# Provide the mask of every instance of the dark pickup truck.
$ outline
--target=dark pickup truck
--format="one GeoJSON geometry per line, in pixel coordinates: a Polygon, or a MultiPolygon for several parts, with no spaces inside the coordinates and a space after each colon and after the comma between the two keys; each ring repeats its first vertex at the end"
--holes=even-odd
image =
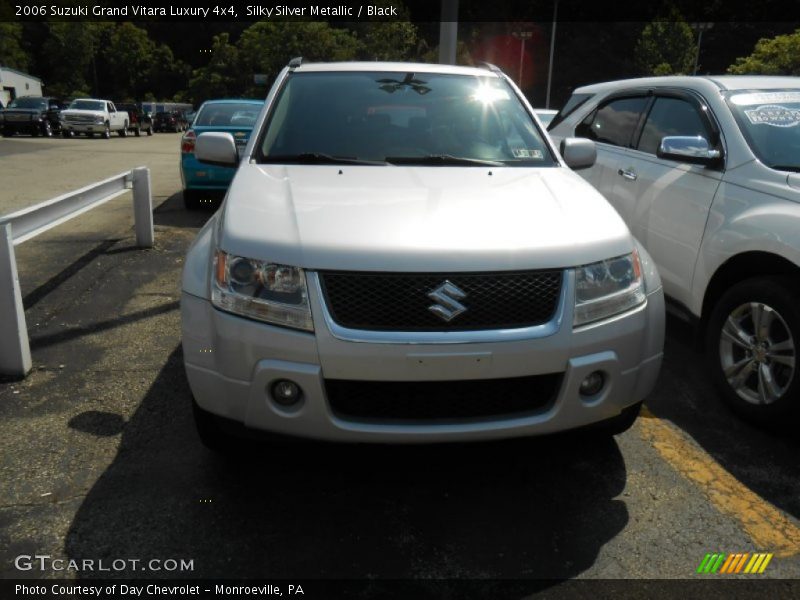
{"type": "Polygon", "coordinates": [[[184,114],[180,111],[170,111],[168,112],[157,112],[153,118],[153,127],[155,131],[166,131],[179,132],[188,130],[189,124],[184,114]]]}
{"type": "Polygon", "coordinates": [[[61,126],[59,118],[60,112],[64,105],[59,99],[51,97],[24,96],[15,99],[9,103],[8,107],[0,111],[0,126],[3,137],[10,137],[17,133],[27,133],[35,136],[42,135],[48,137],[61,131],[61,126]]]}
{"type": "Polygon", "coordinates": [[[143,111],[140,104],[128,103],[114,103],[118,110],[126,111],[129,116],[129,124],[128,131],[133,132],[138,138],[144,130],[149,137],[153,134],[153,123],[149,114],[143,111]]]}

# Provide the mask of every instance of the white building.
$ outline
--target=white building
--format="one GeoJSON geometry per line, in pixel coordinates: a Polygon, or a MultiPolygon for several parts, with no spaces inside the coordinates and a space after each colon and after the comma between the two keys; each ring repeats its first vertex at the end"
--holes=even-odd
{"type": "Polygon", "coordinates": [[[6,67],[0,65],[0,100],[5,107],[12,100],[21,96],[42,96],[42,83],[40,79],[17,70],[6,67]]]}

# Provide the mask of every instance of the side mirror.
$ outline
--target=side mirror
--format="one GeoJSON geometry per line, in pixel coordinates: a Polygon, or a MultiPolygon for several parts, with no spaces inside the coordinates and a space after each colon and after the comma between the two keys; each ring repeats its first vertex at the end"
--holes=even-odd
{"type": "Polygon", "coordinates": [[[582,138],[566,138],[561,141],[560,148],[561,155],[568,167],[574,170],[578,170],[591,167],[595,164],[597,156],[596,146],[593,140],[582,138]]]}
{"type": "Polygon", "coordinates": [[[238,163],[238,154],[234,140],[230,133],[218,132],[206,132],[199,135],[196,141],[194,152],[196,158],[201,162],[219,166],[235,167],[238,163]]]}
{"type": "Polygon", "coordinates": [[[719,151],[711,148],[708,141],[703,136],[667,136],[662,139],[657,150],[657,157],[672,160],[706,165],[711,164],[720,159],[721,155],[719,151]]]}

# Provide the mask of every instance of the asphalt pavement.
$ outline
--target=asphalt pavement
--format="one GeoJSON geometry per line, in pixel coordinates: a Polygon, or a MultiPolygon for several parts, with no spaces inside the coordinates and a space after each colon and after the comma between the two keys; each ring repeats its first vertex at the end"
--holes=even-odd
{"type": "Polygon", "coordinates": [[[800,579],[800,444],[796,436],[763,432],[731,416],[714,393],[687,325],[669,318],[664,368],[644,415],[629,432],[603,442],[573,435],[492,443],[401,447],[296,443],[248,447],[234,460],[218,458],[201,445],[194,432],[180,346],[179,279],[185,250],[211,212],[186,212],[182,206],[178,173],[178,134],[157,134],[151,137],[106,140],[13,138],[0,140],[0,214],[140,165],[152,167],[157,245],[148,251],[134,248],[131,198],[127,195],[16,248],[34,364],[26,380],[0,382],[0,578],[166,577],[424,579],[726,579],[721,575],[697,575],[697,568],[707,553],[774,553],[766,571],[749,579],[800,579]],[[65,559],[191,560],[191,571],[129,567],[109,573],[19,569],[15,557],[36,554],[65,559]]]}

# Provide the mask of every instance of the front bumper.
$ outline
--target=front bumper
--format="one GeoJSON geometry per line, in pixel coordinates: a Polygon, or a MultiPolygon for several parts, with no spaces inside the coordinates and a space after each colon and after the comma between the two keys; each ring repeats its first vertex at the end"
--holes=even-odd
{"type": "Polygon", "coordinates": [[[431,442],[484,440],[552,433],[581,427],[618,416],[622,410],[644,399],[654,386],[660,369],[664,330],[664,306],[662,289],[649,291],[646,303],[620,316],[572,330],[573,277],[566,277],[560,328],[539,338],[457,343],[412,343],[352,341],[333,333],[321,302],[315,274],[309,273],[309,289],[315,333],[299,332],[242,318],[215,309],[208,300],[183,292],[181,303],[184,359],[190,386],[198,405],[204,410],[256,429],[295,436],[346,442],[431,442]],[[464,420],[398,421],[344,417],[333,410],[326,394],[326,379],[388,382],[485,380],[551,374],[560,374],[560,384],[554,398],[540,410],[528,414],[464,420]],[[282,407],[269,396],[272,382],[287,378],[299,384],[304,394],[299,403],[289,408],[282,407]],[[578,389],[585,376],[598,369],[607,376],[604,390],[588,400],[581,397],[578,389]]]}
{"type": "Polygon", "coordinates": [[[79,133],[101,133],[105,131],[105,123],[80,123],[62,122],[62,129],[68,131],[79,133]]]}

